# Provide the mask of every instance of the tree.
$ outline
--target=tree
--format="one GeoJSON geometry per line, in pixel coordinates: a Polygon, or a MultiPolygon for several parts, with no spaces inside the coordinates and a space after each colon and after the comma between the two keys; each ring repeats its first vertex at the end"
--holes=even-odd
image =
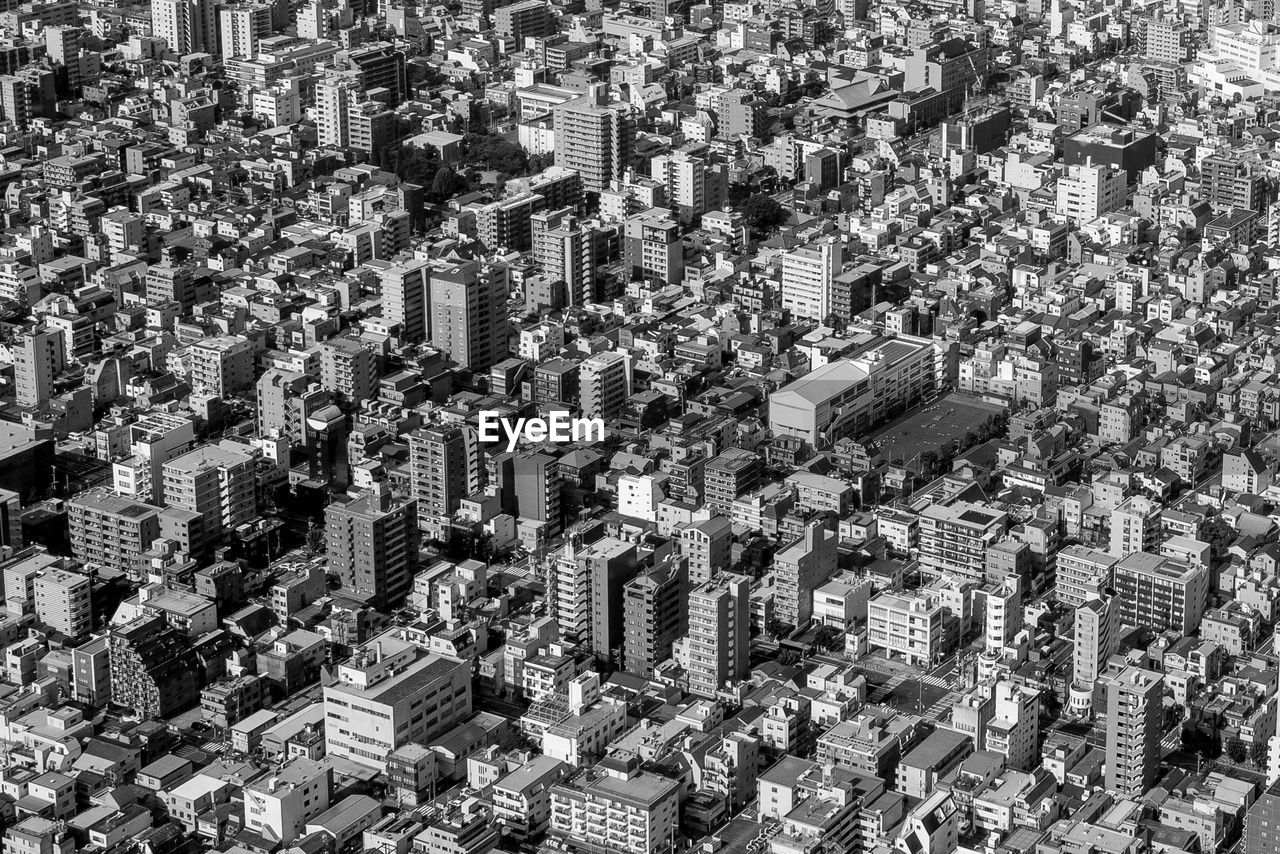
{"type": "Polygon", "coordinates": [[[425,145],[420,147],[405,145],[400,147],[394,158],[395,166],[393,170],[402,181],[419,185],[430,189],[441,166],[438,152],[433,146],[425,145]]]}
{"type": "Polygon", "coordinates": [[[1227,743],[1225,747],[1225,752],[1231,761],[1238,764],[1244,762],[1247,757],[1247,749],[1243,741],[1237,737],[1233,737],[1227,743]]]}
{"type": "Polygon", "coordinates": [[[789,215],[786,210],[777,200],[765,193],[756,193],[747,199],[743,207],[744,218],[748,226],[758,234],[767,234],[775,230],[787,221],[789,215]]]}
{"type": "Polygon", "coordinates": [[[1254,766],[1260,769],[1266,768],[1269,757],[1269,752],[1268,741],[1260,739],[1255,739],[1251,746],[1249,757],[1254,766]]]}
{"type": "Polygon", "coordinates": [[[526,174],[529,167],[529,158],[523,147],[497,136],[477,134],[470,134],[464,140],[465,157],[468,164],[512,175],[526,174]]]}
{"type": "Polygon", "coordinates": [[[431,184],[428,196],[429,200],[435,202],[441,202],[449,200],[458,194],[466,191],[469,187],[469,183],[464,177],[459,175],[450,167],[445,165],[436,172],[431,184]]]}

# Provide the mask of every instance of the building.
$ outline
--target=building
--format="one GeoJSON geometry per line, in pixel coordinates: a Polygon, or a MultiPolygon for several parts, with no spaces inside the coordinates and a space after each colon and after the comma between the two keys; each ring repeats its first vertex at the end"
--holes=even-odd
{"type": "Polygon", "coordinates": [[[1162,674],[1129,665],[1117,674],[1104,680],[1107,699],[1105,782],[1107,789],[1123,797],[1139,799],[1154,785],[1159,772],[1163,714],[1162,698],[1164,683],[1162,674]]]}
{"type": "Polygon", "coordinates": [[[916,47],[906,62],[905,86],[907,90],[919,91],[931,88],[944,96],[946,113],[958,111],[969,94],[985,90],[988,65],[988,49],[953,37],[916,47]]]}
{"type": "Polygon", "coordinates": [[[686,526],[679,531],[681,552],[688,559],[689,579],[691,585],[700,585],[712,579],[718,572],[726,570],[732,563],[732,526],[727,518],[716,516],[686,526]]]}
{"type": "Polygon", "coordinates": [[[555,165],[575,170],[581,175],[584,190],[596,193],[609,189],[610,183],[621,181],[632,160],[635,130],[630,104],[608,101],[608,85],[596,83],[589,87],[587,93],[555,107],[553,112],[555,133],[555,165]]]}
{"type": "Polygon", "coordinates": [[[251,388],[254,381],[254,344],[247,339],[235,336],[216,336],[197,343],[190,348],[190,380],[194,390],[222,397],[239,395],[251,388]]]}
{"type": "Polygon", "coordinates": [[[579,373],[580,399],[582,412],[585,417],[598,417],[609,421],[619,416],[632,390],[632,358],[629,354],[613,351],[607,351],[592,355],[581,362],[579,373]]]}
{"type": "Polygon", "coordinates": [[[398,326],[401,340],[411,342],[421,341],[429,337],[427,302],[430,270],[426,262],[412,261],[387,265],[379,270],[382,316],[390,323],[398,326]]]}
{"type": "Polygon", "coordinates": [[[1119,559],[1110,554],[1074,544],[1061,549],[1057,555],[1055,592],[1057,600],[1069,608],[1076,608],[1091,598],[1100,596],[1111,584],[1113,566],[1119,559]]]}
{"type": "Polygon", "coordinates": [[[684,274],[684,249],[679,225],[666,210],[656,208],[629,217],[624,224],[623,243],[624,264],[632,281],[644,281],[662,286],[682,283],[684,274]]]}
{"type": "Polygon", "coordinates": [[[383,772],[386,768],[386,756],[393,750],[413,742],[426,743],[453,727],[472,712],[470,663],[425,651],[415,644],[396,638],[394,628],[354,651],[351,657],[337,667],[336,680],[323,688],[325,711],[325,750],[328,755],[344,758],[383,772]]]}
{"type": "Polygon", "coordinates": [[[911,664],[928,668],[942,652],[944,633],[944,608],[935,596],[924,593],[910,596],[891,593],[883,593],[869,600],[867,640],[868,649],[882,649],[891,655],[900,656],[911,664]]]}
{"type": "Polygon", "coordinates": [[[985,574],[987,550],[1003,537],[1008,529],[1008,514],[1002,511],[995,511],[978,504],[960,501],[949,505],[935,504],[926,508],[920,516],[920,564],[922,572],[935,576],[952,575],[971,581],[981,581],[985,574]]]}
{"type": "Polygon", "coordinates": [[[658,565],[639,574],[623,586],[623,617],[624,667],[630,673],[647,678],[658,665],[670,660],[674,641],[686,634],[688,627],[688,606],[689,576],[686,559],[674,555],[658,565]]]}
{"type": "Polygon", "coordinates": [[[493,16],[495,32],[501,37],[511,39],[516,51],[523,50],[526,37],[539,38],[554,34],[555,22],[549,6],[544,0],[519,0],[517,2],[497,8],[493,16]]]}
{"type": "Polygon", "coordinates": [[[262,40],[272,35],[272,5],[264,3],[247,3],[219,9],[219,14],[221,55],[225,58],[240,57],[256,58],[262,40]]]}
{"type": "Polygon", "coordinates": [[[46,328],[26,332],[17,337],[13,350],[15,399],[19,406],[36,407],[46,402],[54,395],[54,379],[66,366],[65,334],[61,329],[46,328]]]}
{"type": "Polygon", "coordinates": [[[595,766],[557,784],[551,790],[550,835],[570,850],[591,854],[620,851],[654,854],[669,844],[676,832],[679,782],[640,770],[637,757],[611,757],[603,760],[595,766]]]}
{"type": "Polygon", "coordinates": [[[1247,854],[1266,854],[1280,847],[1280,778],[1271,781],[1246,814],[1245,823],[1243,851],[1247,854]]]}
{"type": "MultiPolygon", "coordinates": [[[[1241,149],[1223,149],[1203,159],[1201,163],[1201,197],[1211,205],[1215,212],[1228,212],[1235,209],[1254,211],[1262,211],[1266,198],[1266,178],[1256,167],[1248,151],[1241,149]]],[[[1277,66],[1273,60],[1267,67],[1272,72],[1277,66]]]]}
{"type": "Polygon", "coordinates": [[[377,396],[377,384],[378,376],[377,357],[371,346],[355,338],[345,336],[324,341],[320,347],[321,384],[326,391],[339,396],[350,404],[355,405],[377,396]]]}
{"type": "Polygon", "coordinates": [[[708,581],[697,586],[688,594],[688,683],[690,694],[713,698],[722,686],[745,678],[749,671],[750,578],[722,571],[708,581]]]}
{"type": "Polygon", "coordinates": [[[296,839],[303,835],[308,821],[328,809],[333,792],[333,773],[330,765],[299,755],[276,771],[244,785],[244,825],[247,830],[273,841],[296,839]]]}
{"type": "Polygon", "coordinates": [[[433,536],[441,537],[450,517],[457,512],[462,500],[480,491],[482,474],[478,436],[473,428],[460,426],[431,426],[419,429],[409,435],[411,496],[417,505],[420,529],[433,536]]]}
{"type": "Polygon", "coordinates": [[[932,342],[928,339],[900,336],[872,341],[859,355],[827,363],[771,394],[769,401],[769,423],[775,435],[797,437],[815,448],[825,448],[841,438],[858,436],[887,419],[906,410],[931,394],[935,388],[935,355],[932,342]]]}
{"type": "Polygon", "coordinates": [[[707,462],[704,472],[705,504],[717,513],[727,517],[731,513],[734,501],[740,496],[755,489],[759,483],[761,474],[761,461],[758,455],[740,448],[729,448],[707,462]]]}
{"type": "Polygon", "coordinates": [[[1127,180],[1126,173],[1110,165],[1090,162],[1068,166],[1064,175],[1057,180],[1055,213],[1080,223],[1088,223],[1102,215],[1123,208],[1126,200],[1127,180]]]}
{"type": "Polygon", "coordinates": [[[776,585],[774,604],[776,617],[782,624],[800,628],[808,624],[812,617],[813,592],[833,576],[837,568],[837,547],[839,539],[837,533],[823,526],[822,521],[814,520],[807,524],[803,535],[775,555],[774,566],[776,585]]]}
{"type": "Polygon", "coordinates": [[[163,617],[153,615],[139,618],[119,628],[113,628],[108,634],[111,694],[114,702],[137,711],[144,718],[167,717],[193,704],[198,700],[200,687],[203,683],[203,671],[193,648],[181,633],[167,625],[163,617]]]}
{"type": "Polygon", "coordinates": [[[1116,558],[1122,559],[1136,552],[1155,552],[1161,529],[1160,517],[1163,508],[1159,503],[1143,496],[1131,496],[1110,513],[1110,554],[1116,558]]]}
{"type": "Polygon", "coordinates": [[[433,270],[430,279],[430,341],[461,366],[477,372],[486,371],[508,354],[506,303],[508,292],[507,267],[503,264],[481,264],[476,261],[466,261],[433,270]]]}
{"type": "Polygon", "coordinates": [[[160,509],[129,498],[123,498],[105,490],[92,490],[79,494],[67,504],[67,515],[73,556],[87,564],[133,574],[142,555],[161,534],[160,509]]]}
{"type": "Polygon", "coordinates": [[[781,291],[783,307],[790,310],[795,317],[824,323],[833,312],[835,281],[841,272],[843,263],[843,242],[838,236],[829,236],[782,255],[781,291]]]}
{"type": "Polygon", "coordinates": [[[1120,636],[1120,609],[1114,597],[1088,599],[1076,608],[1074,615],[1073,664],[1074,684],[1091,691],[1093,686],[1106,671],[1107,662],[1119,646],[1120,636]]]}
{"type": "Polygon", "coordinates": [[[1205,565],[1186,563],[1147,553],[1135,552],[1117,563],[1114,569],[1113,587],[1122,625],[1130,627],[1148,627],[1157,632],[1171,630],[1185,636],[1193,634],[1199,626],[1208,598],[1210,572],[1205,565]]]}
{"type": "Polygon", "coordinates": [[[188,511],[199,515],[200,537],[189,550],[193,557],[204,556],[228,533],[256,518],[258,514],[258,495],[254,456],[227,441],[221,443],[204,445],[166,462],[163,467],[164,495],[170,507],[188,511]]]}
{"type": "Polygon", "coordinates": [[[327,508],[325,532],[329,570],[337,575],[345,591],[381,609],[394,607],[401,603],[411,590],[418,564],[419,534],[418,504],[415,500],[399,501],[393,498],[389,485],[383,482],[349,502],[332,504],[327,508]]]}
{"type": "Polygon", "coordinates": [[[34,580],[33,588],[36,612],[40,620],[51,629],[71,639],[87,635],[92,628],[93,618],[91,597],[92,581],[88,575],[57,568],[48,568],[40,573],[34,580]]]}
{"type": "Polygon", "coordinates": [[[164,40],[170,51],[179,56],[200,52],[217,53],[217,25],[216,14],[217,4],[211,0],[156,0],[151,9],[152,35],[164,40]]]}

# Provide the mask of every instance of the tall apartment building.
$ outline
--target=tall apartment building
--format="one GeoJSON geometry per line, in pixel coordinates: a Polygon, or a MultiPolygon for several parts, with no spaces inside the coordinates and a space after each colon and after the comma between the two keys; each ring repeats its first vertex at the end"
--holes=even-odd
{"type": "Polygon", "coordinates": [[[560,473],[558,459],[548,454],[537,452],[518,452],[511,459],[509,493],[505,483],[501,484],[503,497],[509,494],[511,499],[510,510],[523,522],[542,524],[542,534],[547,540],[560,533],[563,524],[562,491],[563,479],[560,473]]]}
{"type": "Polygon", "coordinates": [[[696,586],[689,595],[688,637],[688,685],[690,693],[705,697],[714,697],[718,689],[727,683],[745,678],[749,671],[750,578],[722,571],[709,581],[696,586]]]}
{"type": "Polygon", "coordinates": [[[1039,691],[1007,680],[1001,680],[994,687],[992,698],[994,702],[994,713],[986,728],[984,749],[1004,755],[1006,767],[1021,771],[1032,771],[1039,763],[1039,691]]]}
{"type": "Polygon", "coordinates": [[[551,791],[550,835],[571,850],[597,852],[619,851],[655,854],[669,845],[676,832],[679,782],[640,770],[638,757],[607,757],[594,767],[556,784],[551,791]]]}
{"type": "Polygon", "coordinates": [[[350,658],[338,666],[335,681],[323,688],[325,715],[325,754],[343,758],[385,772],[388,753],[408,743],[428,743],[472,713],[471,668],[468,662],[426,652],[417,645],[398,637],[394,628],[355,650],[350,658]]]}
{"type": "Polygon", "coordinates": [[[621,181],[631,162],[635,135],[635,126],[629,105],[622,102],[609,103],[608,86],[604,84],[592,84],[586,94],[554,107],[555,145],[555,165],[576,170],[581,174],[584,190],[597,193],[609,188],[611,182],[621,181]]]}
{"type": "Polygon", "coordinates": [[[358,75],[351,73],[338,73],[330,71],[315,85],[315,109],[318,143],[324,146],[344,148],[350,144],[350,112],[353,106],[360,102],[363,88],[358,75]]]}
{"type": "Polygon", "coordinates": [[[75,700],[95,706],[103,706],[112,699],[110,676],[110,657],[109,638],[105,635],[100,635],[72,649],[72,695],[75,700]]]}
{"type": "Polygon", "coordinates": [[[410,342],[416,342],[427,338],[429,333],[427,299],[430,270],[426,262],[414,260],[386,265],[379,270],[382,316],[389,323],[399,326],[401,339],[410,342]]]}
{"type": "Polygon", "coordinates": [[[1073,674],[1074,684],[1083,688],[1091,687],[1106,672],[1106,663],[1118,647],[1120,639],[1120,609],[1115,599],[1109,596],[1105,598],[1092,598],[1077,606],[1074,613],[1073,674]]]}
{"type": "Polygon", "coordinates": [[[1125,172],[1112,166],[1104,164],[1087,163],[1067,166],[1065,174],[1057,181],[1056,213],[1081,223],[1087,223],[1105,214],[1125,207],[1127,180],[1125,172]]]}
{"type": "Polygon", "coordinates": [[[409,94],[405,53],[388,42],[372,42],[339,54],[335,59],[335,68],[358,71],[365,92],[375,89],[385,89],[387,94],[386,103],[391,108],[398,106],[409,94]]]}
{"type": "Polygon", "coordinates": [[[1110,513],[1110,552],[1113,557],[1120,559],[1136,552],[1155,552],[1160,535],[1162,506],[1157,502],[1144,496],[1131,496],[1110,513]]]}
{"type": "Polygon", "coordinates": [[[695,586],[710,581],[715,574],[727,570],[731,565],[732,525],[725,517],[712,517],[706,520],[689,524],[680,530],[680,549],[688,560],[690,583],[695,586]]]}
{"type": "Polygon", "coordinates": [[[398,501],[393,498],[388,484],[380,483],[351,502],[331,504],[326,511],[326,539],[329,567],[340,579],[345,590],[382,610],[399,605],[411,590],[418,563],[419,534],[417,501],[398,501]]]}
{"type": "Polygon", "coordinates": [[[505,264],[481,264],[476,261],[465,261],[433,270],[430,279],[430,338],[432,345],[442,350],[460,365],[477,372],[486,371],[506,356],[508,351],[506,304],[508,293],[508,269],[505,264]]]}
{"type": "Polygon", "coordinates": [[[941,654],[944,637],[944,607],[935,595],[926,593],[910,596],[883,592],[868,603],[868,624],[867,641],[869,650],[881,649],[900,656],[912,664],[927,667],[941,654]]]}
{"type": "Polygon", "coordinates": [[[671,556],[660,564],[641,573],[624,585],[623,604],[624,667],[629,672],[642,677],[650,677],[655,667],[671,658],[673,643],[686,633],[688,625],[688,592],[689,578],[687,560],[679,556],[671,556]]]}
{"type": "Polygon", "coordinates": [[[734,501],[741,496],[756,489],[760,484],[762,464],[758,455],[740,448],[729,448],[706,463],[703,474],[706,505],[718,513],[728,517],[732,512],[734,501]]]}
{"type": "Polygon", "coordinates": [[[630,354],[613,351],[595,353],[582,361],[579,370],[579,385],[581,409],[585,417],[599,417],[607,421],[618,417],[631,393],[632,383],[632,359],[630,354]]]}
{"type": "Polygon", "coordinates": [[[92,629],[91,580],[87,575],[58,568],[51,568],[44,571],[35,578],[33,588],[36,612],[41,622],[50,628],[70,638],[77,638],[87,634],[92,629]]]}
{"type": "MultiPolygon", "coordinates": [[[[617,228],[606,228],[596,223],[584,224],[578,222],[569,208],[537,212],[531,219],[533,258],[540,269],[551,281],[564,281],[563,305],[582,305],[598,298],[597,289],[601,278],[600,269],[616,254],[617,228]]],[[[557,307],[557,301],[554,295],[548,302],[548,307],[557,307]]]]}
{"type": "Polygon", "coordinates": [[[1157,62],[1181,64],[1191,61],[1192,47],[1191,29],[1180,20],[1156,17],[1143,19],[1138,24],[1139,48],[1147,59],[1157,62]]]}
{"type": "Polygon", "coordinates": [[[1161,674],[1134,666],[1129,666],[1104,682],[1107,696],[1105,783],[1107,789],[1123,797],[1140,799],[1155,782],[1159,771],[1163,710],[1162,706],[1163,678],[1161,674]]]}
{"type": "Polygon", "coordinates": [[[1191,635],[1198,629],[1208,598],[1210,573],[1206,566],[1186,563],[1147,553],[1135,552],[1117,563],[1114,569],[1113,587],[1120,612],[1120,623],[1130,627],[1148,627],[1157,632],[1171,630],[1183,635],[1191,635]]]}
{"type": "Polygon", "coordinates": [[[1056,565],[1057,577],[1055,589],[1057,600],[1067,608],[1076,608],[1091,598],[1100,596],[1111,583],[1112,570],[1118,558],[1110,554],[1078,545],[1069,545],[1058,552],[1056,565]]]}
{"type": "Polygon", "coordinates": [[[718,210],[724,206],[726,197],[726,177],[721,167],[709,164],[704,158],[693,155],[686,151],[676,151],[654,157],[651,161],[650,175],[665,186],[667,200],[679,214],[682,220],[687,220],[712,210],[718,210]]]}
{"type": "Polygon", "coordinates": [[[266,437],[281,437],[289,439],[296,444],[302,444],[305,438],[307,418],[331,402],[332,394],[315,383],[311,376],[303,372],[269,368],[257,382],[257,417],[258,435],[266,437]]]}
{"type": "Polygon", "coordinates": [[[132,575],[136,573],[139,559],[160,535],[160,509],[131,499],[118,496],[104,489],[98,489],[81,493],[67,503],[67,511],[72,553],[76,558],[89,565],[105,567],[132,575]]]}
{"type": "Polygon", "coordinates": [[[222,8],[219,12],[220,53],[225,58],[239,57],[256,58],[260,42],[272,35],[272,6],[265,3],[246,3],[222,8]]]}
{"type": "Polygon", "coordinates": [[[254,348],[252,342],[244,338],[233,336],[217,336],[200,341],[190,348],[190,380],[194,390],[223,397],[241,394],[250,388],[254,381],[254,348]]]}
{"type": "Polygon", "coordinates": [[[958,111],[972,92],[985,90],[989,59],[989,49],[966,41],[956,36],[917,47],[907,59],[905,84],[908,89],[917,91],[930,88],[945,95],[947,113],[958,111]]]}
{"type": "Polygon", "coordinates": [[[19,336],[14,346],[14,375],[16,403],[20,406],[38,406],[48,401],[53,395],[55,378],[66,366],[65,336],[62,330],[46,328],[27,332],[19,336]]]}
{"type": "Polygon", "coordinates": [[[151,5],[152,35],[164,40],[171,51],[180,56],[198,52],[217,53],[217,37],[216,3],[212,0],[156,0],[151,5]]]}
{"type": "MultiPolygon", "coordinates": [[[[1269,854],[1280,848],[1280,776],[1270,780],[1266,788],[1250,808],[1245,819],[1244,840],[1243,849],[1244,854],[1269,854]]],[[[1272,759],[1273,768],[1275,763],[1272,759]]]]}
{"type": "Polygon", "coordinates": [[[1023,608],[1021,598],[1022,587],[1020,577],[1016,575],[1008,575],[986,593],[985,618],[985,650],[998,652],[1012,645],[1024,625],[1023,608]]]}
{"type": "Polygon", "coordinates": [[[163,471],[164,491],[168,506],[200,514],[200,541],[192,543],[191,554],[198,559],[210,551],[226,533],[256,518],[259,511],[254,457],[227,442],[202,446],[164,464],[163,471]]]}
{"type": "Polygon", "coordinates": [[[111,629],[108,635],[111,692],[113,701],[136,711],[144,718],[166,717],[196,703],[203,680],[203,671],[197,654],[183,635],[168,625],[162,616],[143,616],[121,627],[111,629]]]}
{"type": "Polygon", "coordinates": [[[1218,212],[1227,212],[1233,209],[1262,211],[1266,200],[1266,183],[1264,175],[1254,165],[1255,154],[1246,150],[1234,149],[1223,149],[1204,159],[1201,164],[1201,196],[1218,212]]]}
{"type": "Polygon", "coordinates": [[[920,564],[922,572],[935,576],[950,575],[977,582],[984,578],[987,550],[1007,534],[1009,523],[1008,514],[969,502],[960,501],[949,505],[934,504],[926,508],[920,516],[920,564]]]}
{"type": "Polygon", "coordinates": [[[325,390],[337,395],[354,405],[377,396],[378,366],[377,355],[369,345],[355,338],[347,336],[324,341],[320,347],[321,381],[325,390]]]}
{"type": "Polygon", "coordinates": [[[807,524],[803,535],[775,555],[774,561],[776,584],[774,605],[776,617],[783,624],[799,628],[808,624],[812,617],[813,591],[830,579],[837,569],[837,547],[839,538],[837,533],[823,526],[822,522],[815,520],[807,524]]]}
{"type": "Polygon", "coordinates": [[[823,322],[833,310],[833,290],[836,277],[840,275],[843,263],[843,242],[838,236],[829,236],[820,239],[807,246],[798,248],[782,256],[781,290],[783,307],[790,310],[795,317],[823,322]]]}
{"type": "Polygon", "coordinates": [[[626,268],[632,281],[658,282],[662,285],[680,284],[683,280],[684,270],[683,243],[679,227],[666,210],[655,208],[628,218],[624,226],[623,251],[626,268]]]}
{"type": "Polygon", "coordinates": [[[517,0],[517,2],[497,8],[493,16],[495,32],[501,37],[511,39],[517,52],[524,49],[525,38],[540,38],[553,34],[555,30],[555,22],[549,5],[543,0],[517,0]]]}
{"type": "Polygon", "coordinates": [[[432,425],[409,434],[411,496],[417,503],[420,529],[439,536],[447,526],[447,518],[456,512],[462,500],[480,491],[482,478],[478,437],[472,428],[464,426],[446,426],[432,425]]]}

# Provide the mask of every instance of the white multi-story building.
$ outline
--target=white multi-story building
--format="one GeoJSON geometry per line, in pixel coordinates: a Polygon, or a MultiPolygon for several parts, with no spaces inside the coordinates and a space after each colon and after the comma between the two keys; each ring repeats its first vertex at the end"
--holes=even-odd
{"type": "Polygon", "coordinates": [[[591,769],[552,787],[550,833],[573,849],[626,852],[630,854],[656,854],[670,847],[676,832],[678,795],[681,784],[674,780],[641,771],[637,757],[608,757],[591,769]]]}
{"type": "Polygon", "coordinates": [[[1122,208],[1125,204],[1127,181],[1125,172],[1108,165],[1089,163],[1068,166],[1065,174],[1057,182],[1056,214],[1081,222],[1090,222],[1102,215],[1122,208]]]}
{"type": "Polygon", "coordinates": [[[834,281],[841,271],[843,260],[843,245],[839,237],[829,236],[783,255],[782,262],[781,290],[783,307],[791,311],[795,317],[822,322],[831,312],[832,308],[834,281]]]}
{"type": "Polygon", "coordinates": [[[397,637],[394,628],[372,640],[338,667],[337,680],[324,688],[326,754],[341,757],[384,771],[387,753],[411,742],[426,743],[471,713],[472,701],[469,662],[426,652],[416,645],[397,637]]]}
{"type": "Polygon", "coordinates": [[[944,608],[938,599],[929,593],[909,596],[892,593],[884,593],[869,601],[868,626],[868,649],[880,649],[920,666],[928,666],[941,651],[943,639],[944,608]]]}
{"type": "Polygon", "coordinates": [[[332,769],[326,764],[301,756],[293,759],[277,772],[258,779],[244,786],[244,817],[246,829],[272,840],[291,840],[302,836],[308,820],[328,809],[333,790],[332,769]]]}

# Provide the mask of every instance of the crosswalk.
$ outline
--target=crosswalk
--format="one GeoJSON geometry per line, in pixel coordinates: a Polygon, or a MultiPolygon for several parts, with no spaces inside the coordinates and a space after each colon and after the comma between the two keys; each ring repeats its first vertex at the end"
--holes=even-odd
{"type": "Polygon", "coordinates": [[[923,717],[932,721],[937,722],[941,721],[949,715],[950,711],[961,695],[953,691],[936,701],[924,711],[923,717]]]}
{"type": "Polygon", "coordinates": [[[925,684],[940,688],[944,688],[951,689],[952,685],[951,681],[934,675],[925,675],[917,678],[925,684]]]}
{"type": "Polygon", "coordinates": [[[869,702],[874,704],[883,702],[889,698],[898,687],[906,681],[905,677],[899,675],[895,675],[882,685],[875,688],[868,698],[869,702]]]}

